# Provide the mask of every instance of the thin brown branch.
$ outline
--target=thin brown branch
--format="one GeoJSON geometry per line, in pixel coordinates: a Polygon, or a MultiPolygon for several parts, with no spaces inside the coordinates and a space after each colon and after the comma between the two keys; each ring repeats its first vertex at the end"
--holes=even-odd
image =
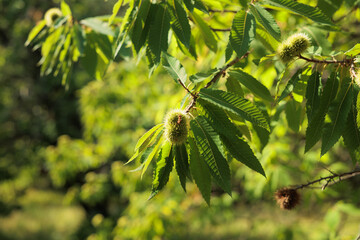
{"type": "Polygon", "coordinates": [[[222,10],[212,9],[208,9],[209,12],[216,13],[236,13],[239,11],[235,10],[228,10],[226,9],[222,10]]]}
{"type": "Polygon", "coordinates": [[[214,83],[225,73],[227,69],[234,65],[241,60],[247,57],[250,53],[248,50],[241,58],[237,57],[226,65],[216,73],[216,75],[206,84],[204,88],[208,88],[214,83]]]}
{"type": "Polygon", "coordinates": [[[300,54],[298,57],[308,62],[318,63],[327,64],[334,64],[347,65],[351,65],[351,64],[353,61],[352,57],[351,59],[350,59],[338,60],[321,60],[312,58],[308,58],[300,54]]]}
{"type": "MultiPolygon", "coordinates": [[[[212,79],[206,84],[204,88],[208,88],[213,84],[223,75],[224,75],[227,70],[241,60],[247,57],[250,53],[250,51],[247,51],[241,58],[237,57],[222,68],[218,71],[212,79]]],[[[182,84],[183,87],[191,94],[192,98],[192,99],[188,106],[186,107],[185,112],[188,113],[189,113],[192,108],[196,105],[196,101],[198,97],[198,94],[190,93],[190,91],[182,84]]]]}
{"type": "Polygon", "coordinates": [[[323,190],[327,187],[337,183],[344,180],[360,175],[360,170],[355,170],[353,171],[340,174],[335,174],[335,173],[331,175],[326,177],[322,177],[313,181],[309,182],[305,184],[299,185],[293,188],[294,190],[312,187],[312,185],[320,183],[325,181],[321,188],[323,190]]]}
{"type": "Polygon", "coordinates": [[[226,32],[231,31],[231,28],[227,28],[223,29],[215,28],[210,27],[211,30],[215,32],[226,32]]]}
{"type": "Polygon", "coordinates": [[[352,12],[356,10],[358,7],[356,4],[348,13],[342,16],[335,20],[332,21],[336,23],[338,22],[349,16],[352,12]]]}
{"type": "Polygon", "coordinates": [[[177,79],[180,84],[193,98],[196,97],[195,94],[190,91],[183,83],[180,79],[177,79]]]}

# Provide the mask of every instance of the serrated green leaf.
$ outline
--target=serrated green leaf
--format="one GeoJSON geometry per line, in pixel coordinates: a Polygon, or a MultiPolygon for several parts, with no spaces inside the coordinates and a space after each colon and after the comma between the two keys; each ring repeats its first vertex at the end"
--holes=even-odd
{"type": "Polygon", "coordinates": [[[77,48],[81,55],[83,55],[85,50],[86,35],[83,29],[78,23],[74,23],[73,30],[74,28],[74,31],[73,38],[77,48]]]}
{"type": "Polygon", "coordinates": [[[181,185],[185,192],[186,192],[186,178],[187,176],[190,180],[191,179],[189,167],[188,153],[187,152],[186,147],[183,143],[182,145],[177,145],[173,146],[173,147],[175,151],[175,161],[177,174],[178,174],[181,185]]]}
{"type": "Polygon", "coordinates": [[[251,12],[262,26],[268,31],[268,33],[278,41],[280,41],[281,37],[281,33],[280,29],[272,15],[258,4],[256,3],[254,4],[250,4],[249,7],[250,5],[251,12]]]}
{"type": "Polygon", "coordinates": [[[209,169],[211,174],[221,188],[230,195],[231,195],[230,171],[229,166],[226,160],[220,151],[216,143],[214,142],[213,137],[218,135],[212,128],[203,116],[199,116],[190,122],[191,129],[194,133],[195,141],[200,153],[207,165],[209,169]]]}
{"type": "Polygon", "coordinates": [[[160,146],[163,142],[163,137],[162,133],[156,136],[152,137],[155,138],[155,142],[147,149],[144,151],[148,150],[149,154],[144,158],[142,159],[143,163],[144,166],[142,172],[141,177],[141,179],[148,168],[153,159],[156,155],[158,151],[160,146]]]}
{"type": "Polygon", "coordinates": [[[279,102],[289,95],[294,89],[296,84],[300,80],[303,69],[300,69],[296,71],[296,72],[291,78],[288,82],[280,96],[277,101],[279,102]]]}
{"type": "Polygon", "coordinates": [[[201,0],[193,0],[194,2],[194,7],[199,10],[207,14],[209,14],[208,10],[207,8],[201,0]]]}
{"type": "MultiPolygon", "coordinates": [[[[155,149],[155,152],[154,152],[152,157],[155,156],[157,150],[154,148],[156,147],[158,148],[160,143],[162,139],[161,138],[163,134],[163,126],[161,126],[145,140],[140,145],[139,142],[141,140],[139,140],[137,145],[139,145],[138,148],[135,149],[135,153],[125,164],[125,165],[131,162],[141,155],[146,151],[149,149],[155,149]]],[[[143,164],[149,156],[148,154],[146,158],[145,157],[144,159],[142,155],[143,162],[142,160],[143,164]]],[[[142,138],[141,138],[142,140],[144,139],[142,138]]],[[[150,151],[149,154],[151,153],[150,151]]]]}
{"type": "Polygon", "coordinates": [[[225,62],[228,62],[231,58],[234,52],[234,51],[231,45],[230,37],[229,35],[229,39],[226,47],[225,54],[225,62]]]}
{"type": "Polygon", "coordinates": [[[323,24],[333,25],[333,24],[329,18],[324,14],[323,14],[321,10],[317,8],[291,0],[267,0],[265,1],[271,4],[271,5],[287,9],[293,12],[302,16],[304,16],[314,21],[315,22],[323,24]]]}
{"type": "Polygon", "coordinates": [[[108,22],[108,23],[110,26],[113,22],[121,7],[124,1],[125,0],[118,0],[114,5],[112,10],[112,14],[109,19],[108,22]]]}
{"type": "Polygon", "coordinates": [[[138,13],[138,6],[141,2],[137,0],[135,1],[131,1],[128,9],[124,17],[122,26],[116,40],[115,45],[115,50],[114,54],[113,59],[117,58],[117,57],[125,42],[127,38],[128,34],[132,29],[138,13]]]}
{"type": "Polygon", "coordinates": [[[172,28],[175,34],[180,41],[185,47],[189,48],[190,46],[190,42],[191,30],[187,14],[181,3],[177,0],[169,0],[170,6],[171,25],[172,28]]]}
{"type": "Polygon", "coordinates": [[[38,36],[41,31],[43,30],[46,25],[46,21],[44,20],[40,20],[42,21],[38,22],[36,26],[31,30],[25,43],[25,46],[27,46],[34,40],[36,36],[38,36]]]}
{"type": "Polygon", "coordinates": [[[172,171],[174,154],[172,150],[172,145],[168,142],[166,142],[162,147],[157,161],[153,179],[151,197],[150,195],[149,200],[155,196],[167,183],[169,179],[170,172],[172,171]]]}
{"type": "Polygon", "coordinates": [[[98,33],[105,34],[103,35],[115,36],[113,30],[104,22],[96,18],[88,18],[81,20],[80,23],[91,28],[94,31],[98,33]]]}
{"type": "Polygon", "coordinates": [[[183,0],[184,3],[187,9],[191,12],[193,12],[194,8],[194,1],[192,0],[183,0]]]}
{"type": "Polygon", "coordinates": [[[238,57],[240,57],[244,55],[249,49],[250,44],[255,37],[256,29],[256,24],[255,19],[251,13],[244,10],[240,10],[235,16],[233,20],[232,27],[231,26],[230,39],[231,45],[238,57]]]}
{"type": "Polygon", "coordinates": [[[332,18],[333,14],[340,9],[341,6],[343,2],[342,1],[330,0],[318,0],[317,3],[317,7],[325,14],[330,18],[332,18]]]}
{"type": "Polygon", "coordinates": [[[216,132],[219,134],[222,141],[225,146],[234,158],[247,166],[257,172],[265,176],[265,173],[260,163],[254,154],[249,146],[244,140],[240,138],[241,134],[237,128],[228,118],[225,112],[219,108],[213,105],[207,103],[201,99],[198,99],[198,103],[200,103],[205,109],[208,116],[209,122],[216,132]]]}
{"type": "Polygon", "coordinates": [[[247,88],[254,94],[259,97],[267,101],[272,102],[273,102],[273,99],[269,91],[264,85],[249,74],[239,69],[235,70],[233,70],[229,71],[229,75],[240,82],[243,85],[247,88]]]}
{"type": "Polygon", "coordinates": [[[190,76],[189,79],[191,82],[195,84],[200,83],[212,76],[217,72],[220,70],[216,68],[212,69],[211,69],[206,72],[200,72],[190,76]]]}
{"type": "Polygon", "coordinates": [[[352,57],[360,54],[360,43],[357,44],[349,50],[345,52],[345,55],[350,56],[352,57]]]}
{"type": "Polygon", "coordinates": [[[346,125],[344,130],[342,134],[343,139],[346,147],[349,151],[354,164],[360,160],[360,154],[359,150],[360,146],[360,132],[358,127],[357,126],[357,120],[356,105],[352,104],[348,117],[346,125]]]}
{"type": "Polygon", "coordinates": [[[150,3],[150,1],[141,1],[141,3],[137,16],[130,34],[131,39],[136,52],[139,52],[140,50],[144,45],[146,41],[150,27],[150,25],[157,11],[157,6],[150,3]]]}
{"type": "Polygon", "coordinates": [[[187,79],[187,75],[185,69],[181,64],[180,61],[170,55],[165,52],[163,52],[162,55],[162,65],[165,69],[170,75],[174,80],[176,84],[179,84],[178,80],[180,80],[184,85],[187,79]]]}
{"type": "Polygon", "coordinates": [[[152,137],[158,129],[163,127],[164,124],[162,123],[155,126],[146,132],[138,141],[135,147],[135,151],[136,150],[140,149],[141,152],[144,148],[146,148],[148,144],[149,144],[152,137]]]}
{"type": "Polygon", "coordinates": [[[292,99],[286,103],[285,109],[286,117],[288,124],[288,125],[293,131],[298,132],[299,130],[300,125],[301,121],[301,113],[302,109],[301,104],[297,102],[293,99],[292,99]]]}
{"type": "Polygon", "coordinates": [[[201,89],[199,94],[200,98],[209,103],[219,107],[225,110],[235,114],[259,126],[264,128],[269,131],[269,126],[261,111],[248,100],[244,98],[240,97],[236,94],[228,92],[225,92],[221,90],[205,89],[201,89]]]}
{"type": "Polygon", "coordinates": [[[329,115],[331,119],[331,123],[326,124],[322,137],[321,155],[324,155],[338,140],[342,134],[346,123],[351,106],[352,102],[353,92],[353,86],[351,82],[350,78],[344,78],[342,82],[338,95],[334,103],[330,105],[329,111],[329,115]]]}
{"type": "Polygon", "coordinates": [[[240,97],[244,97],[244,93],[240,84],[239,81],[230,76],[227,79],[225,84],[228,92],[232,92],[240,96],[240,97]]]}
{"type": "Polygon", "coordinates": [[[61,17],[60,17],[57,19],[56,20],[54,23],[53,28],[56,29],[62,26],[67,22],[68,18],[69,17],[63,16],[61,17]]]}
{"type": "Polygon", "coordinates": [[[190,38],[190,46],[191,47],[187,48],[178,40],[180,39],[176,39],[177,43],[178,46],[183,53],[188,56],[194,58],[192,59],[197,60],[196,46],[195,46],[196,44],[194,39],[192,35],[190,38]]]}
{"type": "Polygon", "coordinates": [[[336,96],[338,88],[338,76],[334,71],[329,78],[328,78],[323,91],[322,95],[320,99],[320,105],[318,109],[315,113],[312,119],[309,123],[306,132],[306,136],[305,153],[309,150],[317,143],[321,136],[324,123],[325,116],[331,103],[336,96]]]}
{"type": "Polygon", "coordinates": [[[82,65],[89,75],[98,80],[102,80],[105,73],[110,62],[112,54],[112,46],[109,40],[106,35],[100,34],[96,34],[95,32],[91,32],[86,34],[87,43],[85,46],[84,56],[82,57],[80,61],[82,65]]]}
{"type": "Polygon", "coordinates": [[[195,23],[198,27],[204,39],[205,43],[208,47],[208,48],[214,52],[218,51],[217,50],[217,41],[214,34],[206,22],[194,11],[190,16],[191,16],[195,23]]]}
{"type": "Polygon", "coordinates": [[[146,49],[146,56],[148,64],[149,72],[149,77],[150,77],[158,66],[158,64],[160,63],[156,62],[156,57],[152,52],[148,46],[146,49]]]}
{"type": "Polygon", "coordinates": [[[66,16],[71,16],[72,14],[71,10],[68,4],[63,0],[61,2],[61,10],[63,15],[66,16]]]}
{"type": "Polygon", "coordinates": [[[210,205],[211,183],[211,175],[209,169],[200,154],[199,150],[196,145],[194,139],[190,138],[188,138],[189,147],[190,151],[190,166],[191,172],[195,182],[203,197],[209,206],[210,205]]]}
{"type": "Polygon", "coordinates": [[[306,107],[308,122],[310,122],[314,114],[317,110],[320,104],[321,84],[321,77],[319,72],[315,71],[309,78],[307,82],[306,97],[307,101],[306,102],[306,107]]]}
{"type": "MultiPolygon", "coordinates": [[[[268,33],[261,25],[257,25],[256,30],[256,39],[260,41],[264,46],[266,48],[271,52],[276,52],[277,49],[279,45],[279,42],[268,33]]],[[[263,57],[262,58],[259,62],[259,64],[264,60],[267,56],[263,57]]]]}
{"type": "Polygon", "coordinates": [[[161,53],[162,51],[166,52],[168,47],[168,34],[170,27],[170,22],[168,14],[168,6],[157,5],[159,9],[158,9],[155,17],[153,22],[150,27],[148,37],[148,45],[150,50],[155,57],[154,59],[153,59],[156,64],[160,63],[160,59],[161,53]]]}

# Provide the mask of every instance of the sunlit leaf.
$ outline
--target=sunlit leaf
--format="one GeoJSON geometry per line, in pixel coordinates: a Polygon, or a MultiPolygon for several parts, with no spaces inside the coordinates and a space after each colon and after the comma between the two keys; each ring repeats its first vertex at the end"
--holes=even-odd
{"type": "Polygon", "coordinates": [[[225,112],[219,108],[215,106],[211,105],[200,99],[199,98],[199,103],[203,106],[206,111],[210,124],[219,135],[223,143],[233,157],[255,171],[265,176],[265,173],[259,161],[255,156],[250,147],[241,137],[241,134],[237,128],[228,118],[225,112]]]}
{"type": "Polygon", "coordinates": [[[168,11],[168,6],[157,5],[159,9],[158,9],[155,17],[153,22],[150,27],[148,38],[148,43],[149,49],[151,52],[155,57],[154,59],[155,63],[160,63],[160,59],[161,53],[162,51],[166,52],[168,47],[168,35],[170,27],[170,23],[168,11]]]}
{"type": "Polygon", "coordinates": [[[306,102],[306,108],[308,120],[310,122],[314,114],[317,110],[319,106],[320,102],[321,86],[321,77],[319,72],[315,71],[309,78],[307,82],[306,97],[307,101],[306,102]]]}
{"type": "Polygon", "coordinates": [[[256,2],[255,4],[251,4],[249,5],[252,13],[255,17],[270,34],[278,41],[280,41],[281,37],[281,33],[280,29],[272,15],[258,4],[256,2]]]}
{"type": "Polygon", "coordinates": [[[304,4],[291,0],[266,0],[265,2],[275,6],[287,9],[293,12],[302,16],[304,16],[318,23],[333,25],[331,21],[326,15],[322,13],[320,9],[304,4]]]}
{"type": "Polygon", "coordinates": [[[188,153],[187,152],[186,147],[183,143],[182,145],[177,145],[173,146],[175,153],[175,161],[177,174],[178,174],[181,185],[183,188],[186,193],[186,178],[187,176],[190,180],[191,179],[189,167],[188,153]]]}
{"type": "Polygon", "coordinates": [[[166,142],[162,147],[160,151],[159,157],[156,163],[156,166],[153,179],[152,187],[152,191],[150,196],[149,199],[153,198],[167,183],[169,179],[170,172],[172,171],[173,165],[173,161],[174,155],[172,145],[168,142],[166,142]]]}
{"type": "Polygon", "coordinates": [[[209,48],[211,50],[214,52],[218,51],[217,50],[217,41],[214,34],[206,22],[194,11],[191,15],[195,23],[199,29],[204,39],[205,43],[209,48]]]}
{"type": "Polygon", "coordinates": [[[260,82],[252,76],[249,74],[239,69],[235,70],[229,71],[229,75],[240,82],[243,85],[247,88],[254,94],[259,97],[267,101],[272,102],[273,102],[273,98],[270,93],[268,89],[260,82]]]}
{"type": "Polygon", "coordinates": [[[114,36],[114,32],[113,31],[106,23],[96,18],[87,18],[80,21],[80,23],[84,25],[89,27],[96,32],[107,35],[112,36],[114,36]]]}
{"type": "Polygon", "coordinates": [[[190,158],[190,167],[193,178],[203,197],[209,206],[210,205],[211,185],[211,175],[208,167],[200,154],[195,142],[192,138],[189,138],[190,158]]]}
{"type": "Polygon", "coordinates": [[[226,160],[220,151],[213,139],[214,135],[219,136],[212,128],[203,116],[199,116],[195,120],[190,121],[191,130],[193,131],[197,147],[199,148],[199,152],[206,163],[209,169],[211,174],[216,181],[222,189],[231,195],[230,170],[228,164],[226,160]]]}
{"type": "Polygon", "coordinates": [[[312,119],[309,123],[306,132],[306,137],[305,152],[311,149],[318,141],[321,137],[322,131],[324,124],[325,116],[328,110],[330,105],[336,96],[338,88],[339,83],[338,82],[338,78],[337,74],[333,72],[331,76],[327,79],[320,101],[320,105],[318,109],[315,113],[312,119]]]}
{"type": "Polygon", "coordinates": [[[240,97],[236,94],[219,90],[207,89],[201,89],[200,94],[199,93],[200,98],[211,104],[215,105],[225,110],[235,114],[259,126],[264,128],[269,131],[269,126],[261,111],[248,100],[240,97]]]}
{"type": "Polygon", "coordinates": [[[279,102],[289,95],[294,90],[295,86],[299,80],[300,80],[303,69],[298,69],[291,78],[288,82],[281,94],[277,101],[279,102]]]}
{"type": "Polygon", "coordinates": [[[177,0],[171,0],[169,1],[171,5],[171,6],[169,10],[171,19],[171,26],[178,39],[183,43],[185,47],[189,48],[190,46],[190,42],[191,30],[187,14],[181,3],[177,0]]]}
{"type": "Polygon", "coordinates": [[[345,126],[351,106],[352,102],[353,92],[353,86],[350,82],[350,78],[344,78],[340,87],[340,89],[336,99],[329,107],[329,115],[331,119],[331,123],[327,123],[324,128],[324,131],[322,136],[322,140],[321,155],[324,155],[338,140],[342,134],[343,130],[344,130],[345,126]]]}
{"type": "Polygon", "coordinates": [[[249,46],[253,39],[254,39],[256,30],[256,24],[255,19],[251,13],[247,11],[243,10],[240,10],[235,16],[233,20],[232,27],[231,26],[230,39],[231,45],[238,57],[242,56],[249,50],[249,46]]]}
{"type": "Polygon", "coordinates": [[[180,80],[184,85],[187,79],[187,75],[185,69],[177,59],[168,54],[164,52],[162,55],[162,65],[178,85],[178,80],[180,80]]]}
{"type": "Polygon", "coordinates": [[[43,30],[46,25],[46,21],[44,20],[40,20],[42,21],[38,22],[36,26],[31,30],[25,43],[25,46],[28,46],[32,41],[41,31],[42,30],[43,30]]]}
{"type": "Polygon", "coordinates": [[[63,15],[66,16],[71,16],[72,14],[71,10],[68,4],[63,0],[61,2],[61,10],[63,15]]]}

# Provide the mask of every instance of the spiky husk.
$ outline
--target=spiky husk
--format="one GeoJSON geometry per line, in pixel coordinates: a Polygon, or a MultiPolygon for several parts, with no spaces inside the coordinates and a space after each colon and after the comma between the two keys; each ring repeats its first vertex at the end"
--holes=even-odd
{"type": "Polygon", "coordinates": [[[290,188],[283,188],[278,190],[277,190],[275,194],[275,198],[279,206],[283,209],[290,210],[294,208],[300,201],[300,196],[297,191],[297,190],[290,188]]]}
{"type": "Polygon", "coordinates": [[[184,111],[180,110],[172,110],[166,115],[165,119],[164,128],[165,128],[164,135],[167,140],[171,143],[174,144],[179,145],[185,142],[187,138],[189,130],[189,120],[188,116],[184,111]]]}
{"type": "Polygon", "coordinates": [[[291,47],[285,43],[281,43],[278,49],[278,53],[281,60],[282,61],[285,63],[289,62],[294,59],[295,55],[294,57],[291,47]]]}
{"type": "Polygon", "coordinates": [[[287,41],[289,46],[292,48],[293,55],[296,56],[304,52],[310,45],[310,39],[306,34],[302,33],[296,33],[289,37],[287,41]]]}
{"type": "Polygon", "coordinates": [[[278,54],[281,60],[285,63],[289,62],[302,53],[310,46],[310,39],[306,34],[302,33],[297,33],[292,35],[288,38],[281,44],[280,45],[278,49],[278,54]]]}
{"type": "Polygon", "coordinates": [[[62,13],[60,9],[58,8],[52,8],[48,10],[45,14],[44,18],[46,22],[46,24],[48,27],[52,26],[57,19],[61,16],[62,16],[62,13]]]}

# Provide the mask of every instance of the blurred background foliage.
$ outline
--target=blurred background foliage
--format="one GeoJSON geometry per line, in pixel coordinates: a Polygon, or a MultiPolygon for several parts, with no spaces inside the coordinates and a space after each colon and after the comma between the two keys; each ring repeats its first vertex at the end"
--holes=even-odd
{"type": "MultiPolygon", "coordinates": [[[[347,151],[339,143],[330,153],[321,158],[318,146],[304,156],[304,127],[297,132],[290,129],[283,111],[278,111],[272,123],[273,131],[266,147],[253,135],[253,148],[258,150],[258,156],[267,174],[266,179],[236,162],[232,163],[233,198],[225,195],[217,186],[213,186],[212,206],[208,208],[194,184],[189,184],[187,195],[183,193],[177,179],[173,175],[165,190],[150,201],[146,201],[150,193],[151,173],[146,173],[141,180],[139,171],[132,172],[137,165],[124,165],[133,152],[137,139],[152,126],[161,122],[167,110],[180,107],[180,103],[185,94],[166,73],[159,69],[149,79],[146,62],[142,60],[121,61],[111,64],[103,80],[93,80],[82,66],[76,65],[71,76],[70,86],[67,90],[62,86],[60,77],[41,76],[37,64],[41,54],[24,47],[28,32],[50,7],[58,7],[60,1],[30,0],[0,0],[0,235],[0,239],[87,239],[91,240],[120,239],[354,239],[360,232],[360,178],[354,178],[332,186],[324,190],[302,190],[302,202],[294,211],[283,211],[276,206],[273,196],[275,190],[284,186],[306,182],[317,177],[329,175],[328,168],[335,172],[342,172],[353,168],[353,164],[347,151]]],[[[323,30],[311,28],[305,24],[303,19],[285,12],[274,12],[282,29],[293,29],[302,28],[321,42],[324,52],[331,52],[333,47],[344,51],[359,42],[360,10],[356,9],[348,14],[355,1],[337,1],[323,0],[318,3],[319,8],[334,9],[334,19],[345,17],[338,22],[349,32],[333,32],[329,34],[323,30]]],[[[188,72],[193,73],[222,65],[226,42],[219,42],[218,50],[215,54],[205,47],[198,47],[198,60],[182,59],[183,63],[188,72]]],[[[68,0],[76,19],[110,14],[115,1],[79,0],[68,0]]],[[[274,85],[276,73],[274,68],[265,64],[245,70],[251,72],[269,88],[274,85]]],[[[226,23],[231,23],[232,15],[226,13],[212,16],[214,27],[229,27],[226,23]]],[[[253,56],[250,61],[270,53],[259,43],[255,43],[253,56]]],[[[195,41],[202,42],[200,33],[195,30],[195,41]]],[[[213,1],[204,1],[215,8],[219,6],[213,1]]],[[[220,81],[218,87],[225,87],[224,83],[220,81]]],[[[314,1],[301,1],[309,4],[314,1]]]]}

